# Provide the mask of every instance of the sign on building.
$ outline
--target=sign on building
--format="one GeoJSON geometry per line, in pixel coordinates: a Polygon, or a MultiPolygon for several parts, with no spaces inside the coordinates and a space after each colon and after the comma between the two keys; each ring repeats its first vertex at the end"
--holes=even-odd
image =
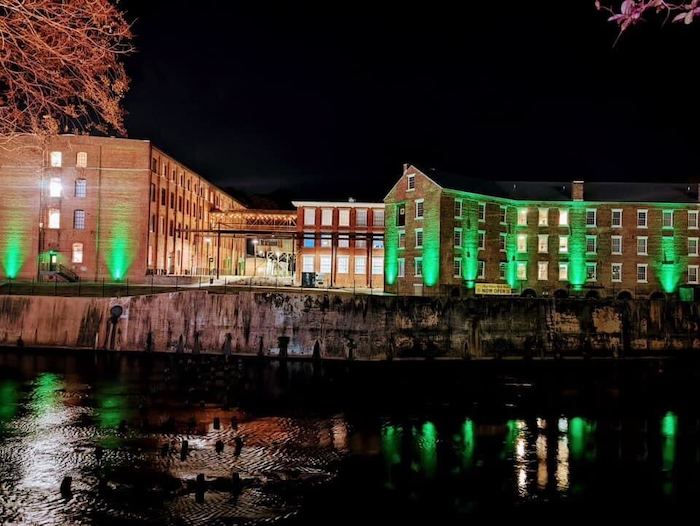
{"type": "Polygon", "coordinates": [[[493,283],[476,283],[475,286],[475,293],[478,295],[511,295],[512,291],[511,287],[507,284],[493,283]]]}

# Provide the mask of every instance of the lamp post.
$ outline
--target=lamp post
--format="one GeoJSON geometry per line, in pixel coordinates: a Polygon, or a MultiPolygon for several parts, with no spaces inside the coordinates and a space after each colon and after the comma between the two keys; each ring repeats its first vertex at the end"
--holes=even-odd
{"type": "Polygon", "coordinates": [[[254,276],[257,276],[257,249],[258,241],[257,239],[253,239],[252,243],[253,243],[254,250],[253,248],[254,264],[254,276]]]}
{"type": "Polygon", "coordinates": [[[206,263],[207,275],[211,275],[211,267],[209,257],[209,251],[211,242],[211,238],[209,237],[205,237],[204,240],[206,247],[206,263]]]}

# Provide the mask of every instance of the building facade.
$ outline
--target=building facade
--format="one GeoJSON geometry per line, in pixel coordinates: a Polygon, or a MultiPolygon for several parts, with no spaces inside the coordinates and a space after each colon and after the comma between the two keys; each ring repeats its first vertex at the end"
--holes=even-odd
{"type": "Polygon", "coordinates": [[[237,262],[245,249],[243,241],[213,235],[210,213],[242,207],[235,200],[195,173],[145,140],[95,137],[79,135],[60,135],[41,143],[33,136],[23,136],[10,141],[0,152],[0,177],[5,191],[0,194],[0,253],[3,277],[14,279],[41,279],[130,281],[143,282],[152,274],[181,275],[234,274],[238,271],[237,262]]]}
{"type": "Polygon", "coordinates": [[[385,240],[385,288],[387,292],[414,295],[469,295],[494,291],[531,296],[642,297],[664,297],[670,294],[690,294],[699,281],[699,221],[700,205],[697,185],[682,183],[617,183],[481,181],[434,170],[423,171],[412,165],[405,165],[403,175],[385,198],[387,222],[385,240]]]}
{"type": "Polygon", "coordinates": [[[323,287],[383,289],[384,281],[384,203],[376,203],[309,201],[293,201],[297,210],[296,269],[295,284],[323,287]]]}

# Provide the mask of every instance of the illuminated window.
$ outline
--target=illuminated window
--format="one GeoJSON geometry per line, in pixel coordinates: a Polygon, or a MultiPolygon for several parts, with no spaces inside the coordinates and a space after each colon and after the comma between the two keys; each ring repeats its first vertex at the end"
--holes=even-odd
{"type": "Polygon", "coordinates": [[[538,261],[538,280],[548,280],[548,262],[546,261],[538,261]]]}
{"type": "Polygon", "coordinates": [[[597,277],[597,263],[592,263],[588,262],[587,264],[586,262],[586,280],[590,282],[595,281],[596,281],[597,277]]]}
{"type": "Polygon", "coordinates": [[[506,224],[507,222],[507,207],[503,206],[500,206],[500,223],[502,224],[506,224]]]}
{"type": "Polygon", "coordinates": [[[415,205],[415,218],[418,219],[422,219],[424,216],[424,201],[425,200],[421,199],[420,200],[416,200],[415,205]]]}
{"type": "Polygon", "coordinates": [[[412,192],[415,188],[415,174],[408,174],[407,177],[407,190],[412,192]]]}
{"type": "Polygon", "coordinates": [[[486,204],[484,203],[478,203],[478,219],[480,222],[484,222],[486,218],[486,204]]]}
{"type": "Polygon", "coordinates": [[[461,278],[462,274],[462,262],[461,258],[454,258],[453,261],[453,276],[456,278],[461,278]]]}
{"type": "Polygon", "coordinates": [[[321,234],[321,239],[320,246],[323,248],[330,248],[332,243],[331,235],[329,234],[323,234],[322,236],[321,234]]]}
{"type": "Polygon", "coordinates": [[[481,230],[479,231],[478,232],[478,250],[485,250],[485,231],[481,230]]]}
{"type": "Polygon", "coordinates": [[[597,223],[597,213],[596,209],[586,209],[585,217],[586,219],[586,226],[589,227],[595,227],[597,223]]]}
{"type": "Polygon", "coordinates": [[[456,218],[460,218],[462,217],[463,209],[463,203],[462,199],[456,198],[455,197],[454,204],[454,217],[456,218]]]}
{"type": "Polygon", "coordinates": [[[304,225],[315,225],[315,208],[304,208],[304,225]]]}
{"type": "Polygon", "coordinates": [[[526,208],[520,208],[518,209],[517,220],[517,224],[520,226],[526,226],[527,224],[527,217],[528,209],[526,208]]]}
{"type": "Polygon", "coordinates": [[[559,226],[568,226],[568,209],[559,209],[559,226]]]}
{"type": "Polygon", "coordinates": [[[308,236],[304,236],[303,245],[304,248],[314,248],[315,244],[315,241],[314,236],[310,235],[306,235],[308,236]]]}
{"type": "Polygon", "coordinates": [[[612,211],[611,222],[611,226],[614,228],[618,228],[622,227],[622,218],[623,210],[621,209],[613,209],[612,211]]]}
{"type": "Polygon", "coordinates": [[[78,152],[76,158],[76,166],[80,168],[84,168],[87,167],[87,153],[85,152],[78,152]]]}
{"type": "Polygon", "coordinates": [[[568,236],[564,235],[560,235],[559,238],[559,253],[564,254],[568,253],[568,236]]]}
{"type": "Polygon", "coordinates": [[[477,279],[485,279],[485,261],[481,260],[480,259],[477,263],[477,279]]]}
{"type": "Polygon", "coordinates": [[[519,261],[518,263],[517,261],[516,271],[516,275],[517,279],[522,281],[527,280],[527,266],[526,262],[519,261]]]}
{"type": "Polygon", "coordinates": [[[405,277],[405,259],[403,258],[398,258],[397,263],[398,261],[398,272],[397,276],[401,278],[405,277]]]}
{"type": "Polygon", "coordinates": [[[499,262],[499,279],[501,280],[505,280],[506,278],[506,272],[507,264],[503,262],[499,262]]]}
{"type": "Polygon", "coordinates": [[[366,257],[364,256],[356,256],[355,259],[355,274],[362,275],[366,274],[366,257]]]}
{"type": "Polygon", "coordinates": [[[349,270],[349,256],[338,256],[337,259],[337,270],[338,274],[348,274],[349,270]]]}
{"type": "Polygon", "coordinates": [[[699,269],[698,265],[689,265],[687,270],[688,278],[688,283],[694,284],[698,284],[698,269],[699,269]]]}
{"type": "Polygon", "coordinates": [[[691,229],[698,229],[698,213],[700,213],[696,210],[692,210],[688,211],[688,228],[691,229]]]}
{"type": "Polygon", "coordinates": [[[416,229],[415,232],[415,248],[422,248],[423,244],[423,230],[421,229],[416,229]]]}
{"type": "Polygon", "coordinates": [[[373,226],[384,226],[384,210],[374,209],[373,212],[373,226]]]}
{"type": "Polygon", "coordinates": [[[56,167],[60,168],[62,165],[62,152],[58,151],[52,151],[54,152],[50,152],[50,166],[52,167],[56,167]]]}
{"type": "Polygon", "coordinates": [[[612,263],[611,266],[611,281],[614,282],[621,282],[622,280],[622,263],[612,263]]]}
{"type": "Polygon", "coordinates": [[[84,210],[75,210],[74,215],[73,228],[77,230],[81,230],[85,229],[85,220],[86,216],[84,210]]]}
{"type": "Polygon", "coordinates": [[[312,255],[304,255],[303,257],[303,261],[302,266],[303,272],[313,272],[315,271],[314,266],[314,256],[312,255]]]}
{"type": "Polygon", "coordinates": [[[611,253],[615,255],[619,255],[622,254],[622,236],[617,235],[613,235],[612,237],[611,235],[611,253]]]}
{"type": "Polygon", "coordinates": [[[76,263],[79,264],[83,263],[83,243],[72,243],[72,257],[71,259],[72,263],[76,263]]]}
{"type": "Polygon", "coordinates": [[[541,226],[548,226],[548,215],[549,209],[545,208],[542,208],[538,209],[538,225],[541,226]]]}
{"type": "Polygon", "coordinates": [[[86,193],[87,183],[86,179],[77,179],[75,182],[75,197],[80,198],[84,198],[86,197],[86,193]]]}
{"type": "Polygon", "coordinates": [[[568,279],[568,263],[559,263],[559,280],[562,281],[567,281],[568,279]]]}
{"type": "Polygon", "coordinates": [[[321,225],[324,226],[331,226],[332,224],[332,216],[333,210],[331,209],[324,208],[323,210],[322,208],[321,221],[321,225]]]}
{"type": "Polygon", "coordinates": [[[662,224],[663,228],[673,228],[673,210],[663,210],[662,215],[662,224]]]}
{"type": "Polygon", "coordinates": [[[507,234],[505,233],[500,233],[499,236],[499,251],[504,252],[506,251],[506,238],[507,234]]]}
{"type": "Polygon", "coordinates": [[[639,209],[641,210],[637,210],[637,227],[640,228],[647,228],[648,224],[648,210],[644,209],[639,209]]]}
{"type": "Polygon", "coordinates": [[[48,216],[48,229],[60,229],[60,211],[57,209],[49,209],[48,216]]]}
{"type": "Polygon", "coordinates": [[[347,235],[340,235],[338,239],[338,247],[341,248],[349,248],[350,244],[349,243],[349,236],[347,235]]]}
{"type": "Polygon", "coordinates": [[[422,276],[422,258],[418,257],[414,260],[415,263],[414,274],[417,278],[422,276]]]}
{"type": "Polygon", "coordinates": [[[350,210],[348,209],[342,209],[340,210],[339,211],[339,226],[349,226],[350,224],[350,210]]]}
{"type": "Polygon", "coordinates": [[[405,242],[406,236],[405,231],[399,231],[398,236],[398,248],[402,249],[405,248],[405,242]]]}
{"type": "Polygon", "coordinates": [[[637,282],[643,283],[647,283],[648,279],[647,264],[637,264],[637,282]]]}
{"type": "Polygon", "coordinates": [[[60,177],[51,177],[49,183],[49,193],[50,197],[61,197],[62,191],[62,185],[60,177]]]}
{"type": "Polygon", "coordinates": [[[356,212],[356,226],[361,227],[366,227],[367,225],[367,209],[357,209],[356,212]]]}
{"type": "Polygon", "coordinates": [[[698,256],[699,238],[695,237],[690,237],[692,238],[688,238],[688,255],[691,256],[698,256]]]}
{"type": "Polygon", "coordinates": [[[462,246],[462,229],[460,228],[456,228],[455,227],[453,236],[454,240],[454,247],[458,247],[458,248],[462,246]]]}
{"type": "Polygon", "coordinates": [[[517,239],[517,249],[518,253],[526,253],[527,251],[527,235],[525,234],[518,234],[517,239]]]}
{"type": "Polygon", "coordinates": [[[648,238],[644,236],[640,236],[638,237],[637,238],[637,255],[646,255],[648,254],[647,250],[648,246],[648,238]]]}
{"type": "Polygon", "coordinates": [[[538,253],[548,253],[548,235],[546,234],[539,234],[538,237],[538,253]]]}
{"type": "Polygon", "coordinates": [[[593,235],[589,236],[586,236],[586,252],[589,254],[595,254],[597,251],[597,236],[593,235]]]}
{"type": "Polygon", "coordinates": [[[372,242],[372,248],[375,249],[383,249],[384,247],[384,241],[382,237],[374,236],[373,235],[372,242]]]}
{"type": "Polygon", "coordinates": [[[329,274],[331,271],[331,256],[329,255],[322,255],[324,256],[320,256],[320,273],[325,274],[329,274]]]}

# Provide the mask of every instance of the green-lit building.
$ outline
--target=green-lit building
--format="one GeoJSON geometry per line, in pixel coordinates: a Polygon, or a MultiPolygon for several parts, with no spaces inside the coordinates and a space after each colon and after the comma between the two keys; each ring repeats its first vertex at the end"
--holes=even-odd
{"type": "Polygon", "coordinates": [[[455,295],[506,293],[529,296],[644,297],[660,297],[675,294],[690,295],[699,281],[700,204],[697,184],[682,183],[532,182],[479,180],[436,170],[422,170],[412,165],[405,165],[403,174],[386,197],[385,268],[385,290],[404,295],[455,295]]]}

